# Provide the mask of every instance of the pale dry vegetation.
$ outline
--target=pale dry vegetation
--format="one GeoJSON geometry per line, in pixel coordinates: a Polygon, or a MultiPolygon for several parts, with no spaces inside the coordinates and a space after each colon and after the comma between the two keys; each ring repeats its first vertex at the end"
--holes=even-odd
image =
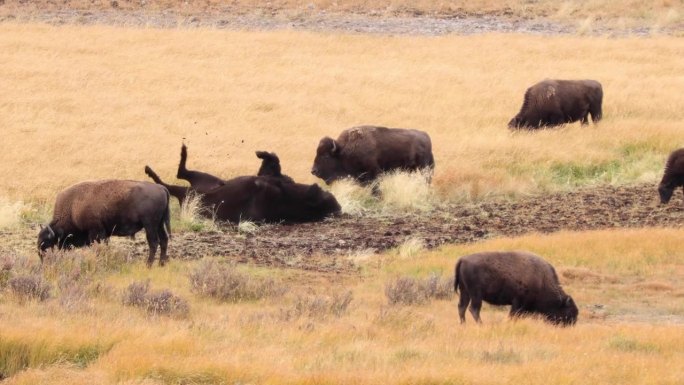
{"type": "Polygon", "coordinates": [[[229,12],[233,14],[254,14],[266,17],[287,17],[294,18],[320,13],[365,14],[375,16],[431,16],[454,17],[493,15],[503,17],[517,17],[522,18],[545,17],[562,21],[593,20],[610,21],[620,25],[650,25],[663,26],[682,21],[682,0],[661,0],[649,1],[627,0],[534,0],[453,0],[447,1],[421,0],[273,0],[266,2],[251,0],[235,0],[228,2],[217,0],[195,1],[155,0],[138,1],[126,0],[64,0],[59,3],[47,0],[35,0],[28,2],[20,0],[5,0],[3,12],[10,14],[35,13],[47,10],[105,10],[155,12],[162,11],[174,11],[180,16],[187,16],[204,13],[229,12]]]}
{"type": "Polygon", "coordinates": [[[285,32],[259,33],[204,30],[160,30],[99,27],[58,27],[4,24],[0,26],[1,81],[5,91],[0,98],[0,119],[5,147],[0,156],[0,163],[9,165],[0,184],[0,194],[14,201],[49,202],[60,188],[81,180],[110,177],[144,179],[143,166],[149,163],[165,180],[174,181],[182,138],[190,147],[189,167],[226,177],[256,173],[259,163],[253,152],[259,149],[275,151],[280,157],[284,172],[305,183],[318,181],[309,173],[318,139],[326,135],[336,136],[342,129],[361,123],[424,129],[432,135],[436,162],[433,185],[441,199],[481,199],[490,195],[516,194],[602,183],[656,182],[668,151],[681,145],[682,66],[683,40],[667,37],[623,39],[494,35],[429,37],[355,36],[285,32]],[[543,132],[511,134],[505,124],[519,109],[526,86],[544,78],[598,78],[605,88],[604,119],[598,126],[571,126],[543,132]]]}
{"type": "MultiPolygon", "coordinates": [[[[684,144],[681,135],[684,43],[676,38],[625,39],[486,35],[441,38],[337,35],[285,32],[272,33],[67,27],[1,24],[0,119],[4,145],[0,161],[5,166],[0,184],[0,228],[44,219],[58,189],[80,180],[110,177],[144,179],[143,166],[149,163],[167,182],[174,182],[180,144],[184,139],[190,148],[189,167],[225,177],[255,173],[259,163],[253,150],[276,151],[286,172],[300,182],[315,182],[309,172],[318,140],[357,123],[421,128],[432,134],[436,163],[431,189],[407,175],[389,176],[381,203],[368,189],[343,183],[332,187],[346,212],[359,215],[425,211],[441,199],[473,200],[607,183],[656,182],[669,151],[684,144]],[[545,77],[599,79],[605,89],[604,120],[597,126],[574,126],[534,133],[509,133],[505,124],[519,109],[525,87],[545,77]]],[[[0,254],[0,379],[9,384],[220,383],[312,384],[519,383],[675,384],[682,379],[675,369],[684,359],[684,255],[680,251],[684,236],[680,229],[641,229],[523,236],[427,251],[419,238],[408,238],[399,248],[382,255],[353,255],[361,274],[351,276],[239,266],[220,266],[218,262],[173,260],[167,267],[149,269],[120,248],[104,245],[74,251],[49,253],[41,266],[35,254],[0,254]],[[507,320],[507,309],[485,306],[482,326],[458,325],[455,297],[448,301],[450,280],[457,257],[475,251],[525,249],[542,255],[556,266],[565,289],[581,307],[578,326],[560,329],[535,319],[507,320]]],[[[214,225],[200,220],[191,204],[175,228],[197,231],[214,225]]],[[[245,221],[237,235],[248,236],[256,230],[245,221]]]]}
{"type": "MultiPolygon", "coordinates": [[[[387,253],[383,264],[369,263],[362,277],[348,277],[259,268],[241,268],[241,274],[250,279],[275,278],[291,289],[283,295],[233,302],[216,301],[196,292],[186,273],[207,267],[207,261],[176,261],[161,269],[147,270],[143,261],[127,265],[128,269],[88,271],[97,283],[85,292],[92,305],[87,313],[58,305],[61,292],[43,301],[16,301],[5,286],[0,292],[0,373],[8,384],[139,383],[350,383],[373,384],[402,383],[526,383],[530,384],[585,383],[676,384],[681,378],[675,369],[684,358],[684,305],[682,231],[673,229],[650,229],[534,235],[424,251],[418,257],[408,259],[387,253]],[[466,325],[458,325],[456,300],[448,289],[454,265],[459,255],[490,249],[527,249],[544,256],[557,267],[564,289],[574,297],[581,310],[577,326],[560,329],[537,319],[508,320],[506,308],[485,306],[482,315],[484,325],[476,326],[468,314],[466,325]],[[151,309],[150,288],[163,288],[186,301],[191,311],[182,317],[158,317],[151,309]],[[403,295],[400,306],[390,306],[386,288],[403,295]],[[139,311],[123,304],[121,294],[126,292],[131,303],[146,311],[139,311]],[[410,284],[397,285],[397,277],[410,284]]],[[[72,270],[74,264],[66,261],[39,274],[49,283],[72,270]]],[[[13,275],[35,270],[37,261],[18,258],[10,269],[13,275]]],[[[98,253],[86,257],[73,252],[60,254],[62,259],[100,258],[98,253]]],[[[170,296],[161,295],[155,306],[167,310],[170,296]]]]}

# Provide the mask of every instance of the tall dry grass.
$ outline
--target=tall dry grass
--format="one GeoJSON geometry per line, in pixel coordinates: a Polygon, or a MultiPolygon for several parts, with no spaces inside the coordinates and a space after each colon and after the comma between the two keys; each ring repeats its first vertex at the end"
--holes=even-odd
{"type": "Polygon", "coordinates": [[[118,178],[146,179],[142,167],[149,163],[169,182],[174,180],[182,140],[189,144],[189,167],[225,177],[256,173],[259,163],[253,151],[262,149],[278,152],[285,172],[301,182],[319,182],[309,172],[318,140],[325,135],[335,136],[343,129],[360,123],[424,129],[432,135],[436,164],[433,185],[442,199],[480,199],[492,195],[524,193],[598,183],[655,182],[668,152],[684,143],[681,138],[684,42],[678,38],[597,38],[496,35],[424,37],[340,35],[287,32],[236,32],[209,30],[166,30],[2,24],[0,30],[1,83],[0,116],[4,145],[0,162],[4,166],[0,194],[14,201],[51,201],[59,189],[83,179],[118,178]],[[581,127],[577,124],[544,132],[512,134],[505,124],[519,110],[525,87],[546,78],[598,78],[604,85],[604,119],[598,126],[581,127]]]}
{"type": "Polygon", "coordinates": [[[684,318],[683,255],[679,251],[684,235],[677,229],[646,229],[531,235],[419,252],[415,258],[385,256],[388,262],[379,268],[372,262],[361,278],[261,268],[239,269],[250,276],[277,277],[287,283],[290,291],[282,296],[252,301],[224,303],[193,293],[187,273],[203,266],[203,261],[176,261],[163,269],[148,270],[141,261],[124,271],[97,272],[98,287],[111,287],[90,294],[93,309],[85,314],[54,305],[58,299],[25,303],[0,299],[0,373],[8,384],[134,383],[139,384],[184,383],[327,384],[447,383],[526,384],[586,383],[675,384],[682,379],[677,369],[684,358],[684,318]],[[469,315],[465,325],[458,325],[456,299],[423,301],[415,305],[389,305],[392,297],[385,294],[388,286],[397,276],[420,283],[440,276],[449,278],[457,258],[465,253],[495,249],[526,249],[540,254],[556,266],[565,290],[573,296],[581,311],[576,327],[558,328],[535,319],[507,320],[507,309],[485,305],[482,314],[484,325],[475,325],[469,315]],[[150,279],[150,287],[167,288],[188,301],[192,311],[187,318],[154,317],[123,305],[118,292],[141,279],[150,279]],[[647,284],[657,280],[661,285],[647,284]]]}

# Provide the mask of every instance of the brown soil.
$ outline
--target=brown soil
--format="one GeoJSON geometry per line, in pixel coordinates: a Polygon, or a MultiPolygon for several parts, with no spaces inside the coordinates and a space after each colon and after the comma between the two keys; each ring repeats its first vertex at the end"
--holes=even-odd
{"type": "MultiPolygon", "coordinates": [[[[684,225],[684,207],[678,197],[668,205],[658,205],[656,190],[651,184],[638,186],[604,187],[525,198],[512,202],[492,202],[463,205],[445,205],[429,213],[387,217],[355,217],[345,216],[316,223],[293,225],[262,225],[254,235],[239,235],[234,227],[226,227],[215,233],[190,233],[176,234],[172,242],[172,255],[182,258],[198,258],[209,255],[234,256],[238,261],[265,265],[300,268],[321,271],[347,271],[355,269],[349,256],[360,253],[378,252],[397,247],[410,238],[420,238],[428,249],[451,243],[466,243],[493,237],[512,236],[533,232],[548,233],[564,230],[581,230],[635,227],[679,227],[684,225]]],[[[139,246],[141,254],[146,246],[139,236],[139,246]]]]}
{"type": "MultiPolygon", "coordinates": [[[[653,185],[603,187],[523,198],[512,202],[504,201],[469,204],[455,204],[443,205],[431,212],[398,216],[368,216],[358,217],[344,216],[317,223],[290,225],[273,224],[263,225],[253,234],[239,234],[235,226],[224,226],[217,232],[195,232],[173,233],[169,254],[174,258],[193,259],[209,256],[226,256],[238,262],[277,267],[287,267],[324,272],[350,272],[356,269],[350,256],[380,252],[397,247],[410,238],[420,239],[428,249],[451,243],[466,243],[495,237],[514,236],[532,232],[549,233],[564,230],[582,230],[637,227],[681,227],[684,223],[684,206],[679,196],[668,205],[658,205],[657,194],[653,185]]],[[[29,253],[35,248],[35,230],[25,228],[21,230],[0,232],[0,250],[18,250],[29,253]]],[[[148,250],[143,236],[138,234],[134,243],[127,239],[114,239],[113,244],[127,249],[138,258],[144,258],[148,250]]]]}

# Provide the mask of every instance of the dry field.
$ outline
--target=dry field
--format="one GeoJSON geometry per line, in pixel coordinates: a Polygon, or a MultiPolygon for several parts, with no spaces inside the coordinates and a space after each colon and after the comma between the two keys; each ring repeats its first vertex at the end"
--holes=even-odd
{"type": "Polygon", "coordinates": [[[497,35],[426,37],[403,37],[274,32],[233,32],[209,30],[163,30],[2,24],[0,46],[1,73],[0,118],[4,144],[0,159],[4,166],[0,195],[12,201],[38,202],[52,199],[59,189],[80,180],[110,177],[144,179],[143,166],[150,163],[166,180],[173,181],[181,142],[189,144],[191,167],[227,177],[254,173],[259,165],[254,150],[270,150],[279,153],[285,172],[300,181],[315,182],[309,173],[318,140],[325,135],[335,136],[343,129],[360,123],[419,128],[432,134],[436,163],[435,186],[441,197],[457,199],[536,192],[599,183],[656,182],[667,154],[684,143],[681,138],[684,40],[673,37],[623,39],[497,35]],[[512,134],[505,126],[520,107],[525,87],[546,78],[598,78],[604,85],[604,120],[597,126],[581,127],[577,124],[545,132],[512,134]]]}
{"type": "MultiPolygon", "coordinates": [[[[461,246],[451,246],[430,252],[407,246],[395,252],[369,258],[355,257],[361,273],[353,275],[312,273],[283,269],[238,267],[250,280],[239,291],[243,297],[207,297],[215,286],[239,281],[231,274],[209,275],[202,292],[193,289],[191,277],[198,271],[205,277],[210,261],[173,262],[166,268],[146,269],[142,262],[129,263],[116,250],[101,248],[74,252],[42,267],[42,275],[50,287],[50,297],[42,302],[36,299],[22,300],[19,294],[29,290],[3,290],[0,299],[0,376],[11,376],[6,384],[361,384],[586,384],[681,384],[681,363],[684,358],[684,259],[680,250],[684,239],[680,229],[641,230],[564,233],[548,236],[534,235],[461,246]],[[469,315],[464,326],[458,324],[455,298],[449,296],[449,279],[457,257],[474,251],[524,249],[541,254],[556,266],[565,288],[580,306],[579,324],[570,328],[556,328],[536,319],[508,320],[506,309],[484,306],[482,326],[475,325],[469,315]],[[400,277],[423,281],[432,274],[440,279],[434,299],[423,303],[390,305],[386,287],[400,277]],[[167,288],[181,300],[156,302],[155,312],[123,304],[138,297],[125,292],[130,283],[148,281],[150,294],[167,288]]],[[[33,256],[5,256],[5,265],[14,265],[8,271],[16,276],[31,276],[37,262],[33,256]]],[[[420,299],[420,292],[407,288],[389,294],[404,293],[406,298],[420,299]]],[[[225,286],[211,293],[229,293],[225,286]]]]}
{"type": "MultiPolygon", "coordinates": [[[[681,384],[684,355],[684,235],[679,227],[564,232],[509,237],[528,231],[635,226],[635,221],[669,227],[681,223],[680,192],[670,207],[651,207],[666,154],[683,144],[684,40],[676,37],[624,38],[500,35],[426,37],[354,35],[298,32],[236,32],[213,30],[94,27],[4,23],[0,25],[0,124],[2,136],[0,196],[0,381],[9,384],[377,384],[681,384]],[[364,226],[381,229],[399,220],[416,234],[379,255],[368,250],[317,256],[318,262],[341,261],[336,272],[304,272],[299,254],[275,262],[230,266],[225,260],[244,260],[248,250],[238,256],[206,245],[272,234],[276,241],[296,231],[285,226],[220,228],[185,221],[174,212],[176,258],[166,268],[145,268],[131,240],[52,255],[40,266],[34,248],[35,231],[28,226],[46,219],[57,190],[79,180],[111,177],[144,179],[143,166],[148,163],[169,181],[173,181],[181,142],[189,144],[189,166],[225,177],[254,173],[259,165],[253,151],[263,149],[278,152],[285,172],[299,181],[318,182],[309,173],[318,139],[359,123],[420,128],[432,135],[437,166],[431,191],[401,179],[388,182],[388,201],[427,196],[432,204],[449,212],[413,206],[420,220],[375,207],[368,222],[367,192],[342,184],[334,189],[351,215],[342,220],[341,230],[362,232],[364,226]],[[535,319],[508,320],[506,308],[484,307],[482,325],[458,325],[455,299],[448,287],[457,256],[477,251],[523,249],[539,253],[556,266],[564,286],[581,308],[577,326],[559,329],[535,319]],[[533,133],[510,133],[505,124],[519,109],[526,86],[544,78],[596,78],[604,84],[604,120],[598,125],[575,125],[533,133]],[[441,228],[449,236],[510,236],[426,250],[428,235],[437,237],[441,228]],[[553,194],[550,199],[520,197],[608,184],[590,193],[553,194]],[[493,200],[513,197],[509,205],[493,200]]],[[[328,222],[325,231],[308,230],[320,239],[338,231],[328,222]]],[[[634,7],[668,7],[666,2],[634,7]]],[[[542,0],[529,7],[552,4],[542,0]]]]}

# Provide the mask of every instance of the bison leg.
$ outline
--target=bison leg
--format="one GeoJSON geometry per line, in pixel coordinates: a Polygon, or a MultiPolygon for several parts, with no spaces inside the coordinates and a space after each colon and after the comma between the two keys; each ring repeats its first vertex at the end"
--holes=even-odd
{"type": "Polygon", "coordinates": [[[520,317],[525,312],[524,310],[523,303],[518,298],[514,298],[512,302],[511,308],[510,310],[509,317],[512,318],[520,317]]]}
{"type": "Polygon", "coordinates": [[[460,288],[460,296],[458,306],[458,310],[461,324],[465,323],[465,313],[468,306],[470,302],[470,297],[466,290],[462,288],[460,288]]]}
{"type": "Polygon", "coordinates": [[[482,304],[482,298],[478,296],[473,296],[471,299],[470,311],[473,317],[477,323],[481,323],[480,312],[482,304]]]}
{"type": "Polygon", "coordinates": [[[581,125],[588,125],[589,121],[589,112],[586,112],[582,118],[580,120],[581,125]]]}
{"type": "Polygon", "coordinates": [[[602,110],[601,105],[595,105],[597,106],[593,106],[590,108],[590,112],[593,123],[595,123],[599,122],[602,118],[602,110]]]}
{"type": "Polygon", "coordinates": [[[95,242],[100,243],[107,240],[106,232],[102,229],[90,229],[88,233],[88,245],[89,245],[95,242]]]}
{"type": "Polygon", "coordinates": [[[159,263],[163,267],[168,260],[167,251],[168,241],[169,237],[167,235],[163,220],[159,227],[158,231],[158,235],[160,243],[160,259],[159,263]]]}
{"type": "Polygon", "coordinates": [[[151,267],[153,263],[157,248],[159,244],[159,237],[156,226],[145,225],[145,231],[148,244],[149,248],[149,255],[147,261],[147,267],[151,267]]]}

